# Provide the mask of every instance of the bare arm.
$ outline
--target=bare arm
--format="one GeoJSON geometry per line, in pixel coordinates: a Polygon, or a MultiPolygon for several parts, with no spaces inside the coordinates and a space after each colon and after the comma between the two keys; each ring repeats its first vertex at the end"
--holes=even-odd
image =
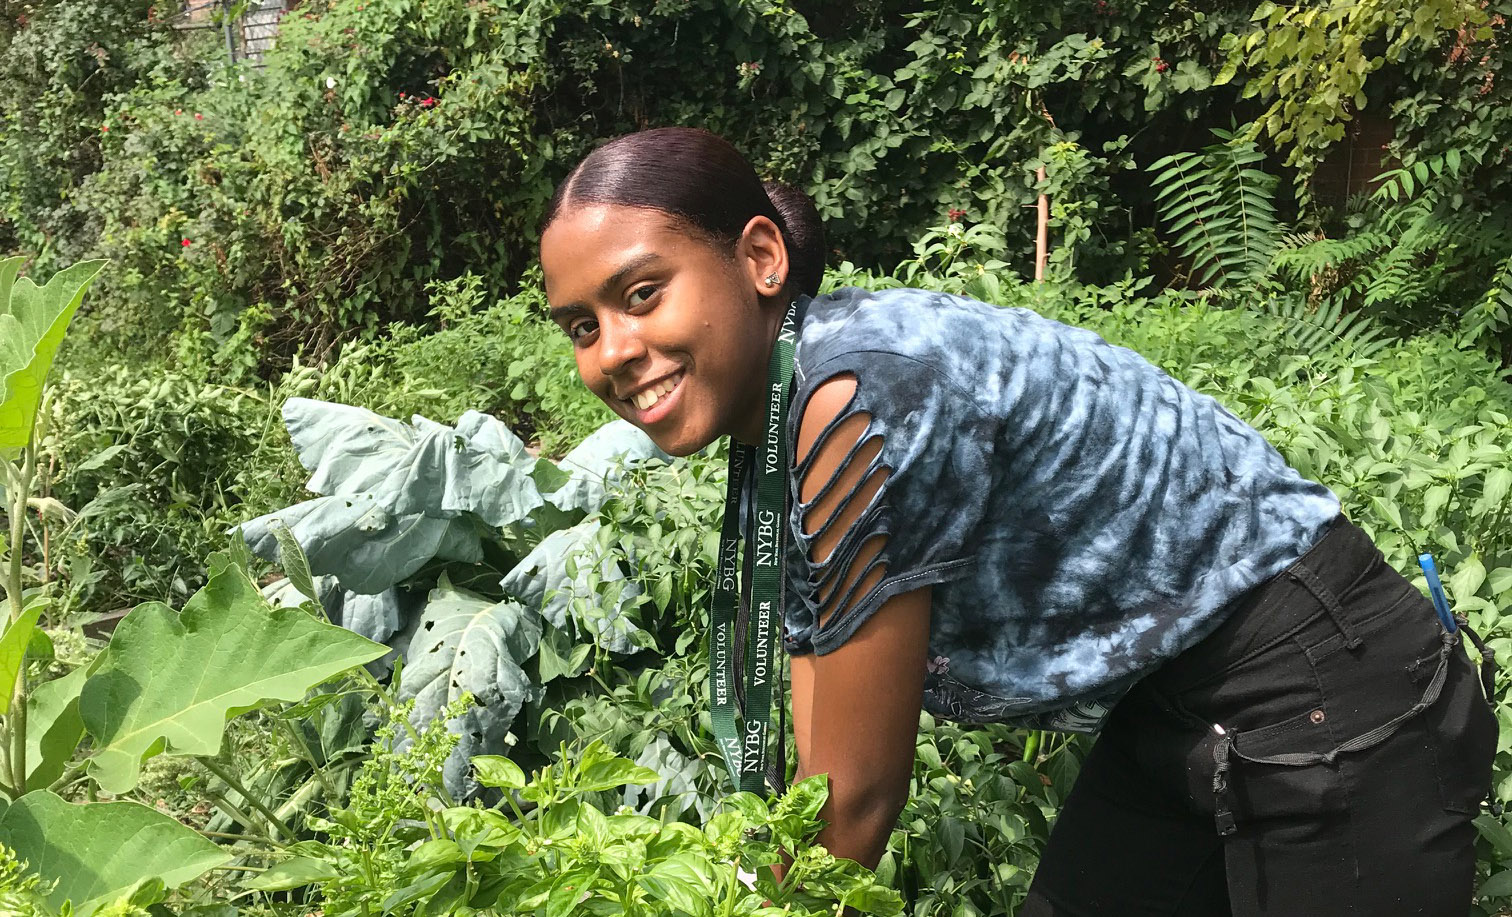
{"type": "MultiPolygon", "coordinates": [[[[800,777],[828,773],[831,794],[821,816],[828,824],[819,839],[833,854],[875,868],[906,799],[913,765],[929,635],[930,595],[928,587],[891,598],[840,647],[824,655],[795,656],[792,660],[793,711],[800,777]]],[[[814,560],[822,562],[840,543],[850,523],[863,511],[883,480],[875,475],[863,478],[867,464],[881,446],[869,441],[846,463],[851,447],[865,439],[867,416],[848,417],[818,444],[819,432],[846,407],[856,382],[843,376],[822,384],[810,399],[800,423],[797,453],[799,460],[817,447],[816,456],[799,488],[806,503],[833,477],[835,485],[802,522],[805,533],[820,533],[813,546],[814,560]]],[[[880,569],[863,574],[867,559],[877,552],[863,547],[842,578],[844,585],[864,576],[851,600],[858,598],[885,574],[880,569]]],[[[843,584],[821,595],[820,630],[844,607],[846,589],[843,584]]]]}

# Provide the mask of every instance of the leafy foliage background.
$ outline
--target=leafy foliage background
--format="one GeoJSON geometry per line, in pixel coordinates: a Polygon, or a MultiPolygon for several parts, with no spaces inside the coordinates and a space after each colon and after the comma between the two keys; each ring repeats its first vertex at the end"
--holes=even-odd
{"type": "MultiPolygon", "coordinates": [[[[1077,0],[1051,5],[962,0],[802,2],[763,0],[312,0],[286,16],[265,67],[226,67],[218,34],[176,31],[163,8],[137,0],[0,2],[0,250],[27,253],[33,277],[83,258],[109,257],[55,371],[41,429],[43,500],[24,521],[27,581],[51,596],[33,677],[85,680],[114,617],[143,602],[191,602],[233,527],[304,500],[307,474],[283,428],[284,405],[297,396],[449,424],[470,410],[493,416],[542,456],[560,457],[610,417],[577,381],[568,341],[547,322],[533,261],[536,220],[553,184],[600,139],[650,124],[695,123],[729,135],[767,174],[803,185],[829,220],[832,284],[929,286],[1038,310],[1133,348],[1253,423],[1304,473],[1330,485],[1401,571],[1417,579],[1416,552],[1435,552],[1454,601],[1508,658],[1512,601],[1512,234],[1508,234],[1507,2],[1204,3],[1177,8],[1134,0],[1077,0]],[[1051,220],[1047,282],[1033,285],[1034,205],[1045,192],[1051,220]],[[1350,175],[1366,144],[1383,145],[1379,176],[1350,175]]],[[[586,521],[593,533],[553,558],[575,586],[529,606],[540,635],[509,654],[531,690],[490,735],[508,756],[478,772],[501,806],[527,789],[569,815],[539,816],[529,856],[589,824],[598,843],[562,852],[561,870],[631,850],[659,831],[640,818],[707,828],[697,841],[674,827],[663,841],[701,867],[657,866],[693,884],[738,846],[720,807],[721,764],[709,740],[701,647],[724,460],[712,453],[634,469],[586,521]],[[595,742],[656,782],[576,790],[570,764],[595,742]],[[635,625],[634,641],[605,626],[614,609],[635,625]]],[[[216,772],[171,754],[149,760],[129,798],[169,809],[237,858],[166,900],[175,913],[213,915],[236,890],[247,913],[416,911],[424,900],[457,903],[473,867],[422,826],[449,802],[444,780],[466,767],[441,723],[465,715],[468,697],[430,705],[437,728],[419,731],[355,673],[298,701],[231,720],[216,772]]],[[[1081,743],[925,721],[919,736],[913,793],[878,872],[918,914],[1012,914],[1084,750],[1081,743]]],[[[482,565],[430,564],[403,584],[411,612],[432,594],[479,613],[503,602],[501,575],[544,543],[545,530],[497,531],[482,565]]],[[[1512,830],[1483,814],[1478,914],[1512,903],[1512,830]]],[[[813,795],[766,810],[744,800],[735,814],[763,840],[812,833],[813,795]]],[[[0,907],[47,914],[46,894],[0,854],[0,907]]],[[[1498,681],[1497,798],[1512,799],[1512,710],[1505,676],[1498,681]]],[[[472,822],[445,837],[520,850],[472,822]]],[[[100,793],[62,768],[49,776],[78,798],[100,793]]],[[[117,912],[142,914],[165,893],[147,889],[117,912]]],[[[872,894],[862,878],[840,876],[835,893],[872,894]]],[[[514,898],[548,908],[550,884],[514,898]]]]}

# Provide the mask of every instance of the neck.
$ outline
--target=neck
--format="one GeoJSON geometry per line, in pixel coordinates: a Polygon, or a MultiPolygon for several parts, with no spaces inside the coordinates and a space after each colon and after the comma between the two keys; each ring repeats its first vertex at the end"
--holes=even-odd
{"type": "Polygon", "coordinates": [[[774,303],[770,306],[768,325],[763,338],[762,359],[747,390],[750,394],[737,420],[737,425],[731,432],[732,439],[745,445],[759,445],[764,441],[768,422],[769,395],[768,388],[768,369],[777,338],[789,305],[785,302],[780,305],[774,303]]]}

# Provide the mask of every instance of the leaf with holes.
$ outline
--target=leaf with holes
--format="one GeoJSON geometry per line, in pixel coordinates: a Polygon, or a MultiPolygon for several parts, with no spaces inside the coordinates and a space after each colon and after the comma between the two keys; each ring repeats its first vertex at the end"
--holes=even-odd
{"type": "Polygon", "coordinates": [[[303,398],[290,398],[284,404],[282,412],[286,428],[301,463],[312,475],[305,487],[312,492],[325,495],[350,495],[368,492],[378,487],[411,450],[417,438],[412,426],[359,407],[303,398]]]}
{"type": "Polygon", "coordinates": [[[395,515],[382,508],[373,493],[324,497],[310,500],[240,525],[238,530],[255,554],[274,561],[281,552],[275,529],[286,525],[307,556],[312,573],[334,575],[345,589],[366,594],[378,594],[407,578],[435,557],[472,563],[483,560],[477,525],[467,518],[440,518],[422,514],[395,515]]]}
{"type": "Polygon", "coordinates": [[[156,602],[139,606],[122,619],[97,670],[87,679],[78,704],[85,727],[96,743],[87,768],[106,792],[124,793],[136,785],[142,760],[156,753],[211,755],[218,753],[227,718],[270,701],[298,701],[311,688],[344,671],[382,656],[387,648],[293,608],[270,608],[246,573],[218,555],[211,559],[212,574],[206,586],[186,603],[181,615],[156,602]]]}
{"type": "Polygon", "coordinates": [[[410,718],[417,724],[427,724],[449,703],[467,691],[476,705],[448,726],[462,738],[444,768],[448,786],[459,791],[471,782],[467,760],[475,755],[503,753],[509,727],[534,688],[521,665],[535,654],[541,629],[536,615],[512,599],[497,602],[455,587],[444,573],[427,601],[406,653],[399,698],[416,702],[410,718]]]}

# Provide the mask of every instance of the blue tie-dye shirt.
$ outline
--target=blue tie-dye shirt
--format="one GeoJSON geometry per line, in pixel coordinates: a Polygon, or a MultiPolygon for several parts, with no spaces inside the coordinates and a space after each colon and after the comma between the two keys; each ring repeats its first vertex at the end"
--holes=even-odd
{"type": "Polygon", "coordinates": [[[793,444],[805,401],[819,383],[843,373],[855,376],[858,391],[845,414],[870,415],[867,437],[883,439],[875,464],[891,470],[881,490],[824,564],[811,563],[797,489],[803,466],[794,475],[784,642],[791,653],[828,653],[844,643],[890,596],[933,585],[926,709],[948,719],[1091,730],[1135,680],[1212,632],[1225,604],[1301,557],[1339,513],[1339,501],[1327,488],[1304,479],[1255,431],[1210,398],[1186,387],[1132,351],[1110,345],[1094,333],[1019,310],[926,291],[844,289],[809,301],[801,329],[788,436],[793,444]],[[864,596],[852,597],[818,627],[818,600],[831,576],[865,573],[846,569],[868,539],[881,535],[884,578],[864,596]]]}

